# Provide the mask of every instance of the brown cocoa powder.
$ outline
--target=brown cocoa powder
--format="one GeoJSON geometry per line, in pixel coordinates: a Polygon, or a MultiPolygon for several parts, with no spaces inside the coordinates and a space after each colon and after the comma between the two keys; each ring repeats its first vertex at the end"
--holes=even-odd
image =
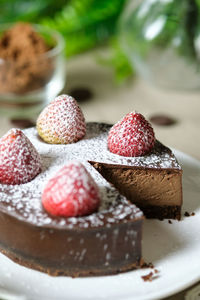
{"type": "Polygon", "coordinates": [[[49,80],[52,75],[53,69],[53,60],[49,57],[45,56],[45,53],[51,49],[45,42],[42,36],[34,30],[34,29],[29,23],[17,23],[12,27],[5,31],[0,39],[0,59],[2,60],[0,64],[0,94],[9,93],[21,94],[42,88],[49,80]]]}

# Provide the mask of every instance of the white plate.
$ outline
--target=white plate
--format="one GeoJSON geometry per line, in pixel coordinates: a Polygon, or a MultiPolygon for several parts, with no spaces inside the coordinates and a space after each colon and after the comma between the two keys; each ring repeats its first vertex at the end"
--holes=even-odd
{"type": "Polygon", "coordinates": [[[89,300],[129,300],[160,299],[175,293],[187,287],[200,280],[200,236],[199,232],[200,228],[200,162],[178,151],[174,151],[179,161],[183,167],[184,173],[183,177],[184,203],[182,211],[183,216],[180,222],[172,220],[172,224],[168,224],[168,220],[163,221],[151,220],[145,220],[143,243],[143,256],[145,261],[152,262],[159,271],[159,276],[151,282],[144,282],[140,276],[150,273],[151,269],[145,269],[134,271],[112,276],[73,279],[68,277],[51,277],[45,274],[22,267],[14,263],[5,256],[0,255],[0,286],[26,296],[30,300],[46,299],[89,300]],[[195,212],[195,216],[188,217],[184,217],[184,211],[195,212]]]}

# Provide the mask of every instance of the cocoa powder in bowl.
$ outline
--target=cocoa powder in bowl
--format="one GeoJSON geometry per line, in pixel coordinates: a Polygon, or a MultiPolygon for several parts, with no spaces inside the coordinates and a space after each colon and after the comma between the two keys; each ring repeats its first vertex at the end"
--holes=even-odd
{"type": "Polygon", "coordinates": [[[52,48],[47,44],[42,36],[28,23],[16,23],[14,26],[4,32],[0,39],[0,93],[5,94],[9,93],[22,94],[42,88],[49,80],[53,73],[54,68],[52,58],[44,55],[44,54],[52,48]]]}

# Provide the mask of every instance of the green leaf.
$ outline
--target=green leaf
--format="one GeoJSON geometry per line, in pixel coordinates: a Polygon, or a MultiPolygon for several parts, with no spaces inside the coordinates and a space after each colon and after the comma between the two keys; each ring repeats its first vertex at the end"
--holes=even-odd
{"type": "Polygon", "coordinates": [[[113,37],[111,40],[109,49],[110,55],[106,58],[101,56],[97,58],[97,61],[102,64],[106,66],[108,66],[112,68],[115,76],[115,81],[117,84],[121,84],[125,82],[128,79],[135,76],[135,71],[133,67],[131,65],[126,55],[122,49],[120,45],[120,43],[117,37],[113,37]]]}

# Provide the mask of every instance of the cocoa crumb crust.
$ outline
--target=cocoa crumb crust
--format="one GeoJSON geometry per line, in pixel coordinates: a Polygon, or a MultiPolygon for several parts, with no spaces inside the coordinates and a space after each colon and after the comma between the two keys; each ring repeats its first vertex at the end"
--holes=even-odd
{"type": "Polygon", "coordinates": [[[173,219],[180,220],[181,218],[181,206],[174,205],[176,206],[147,206],[141,207],[140,205],[140,208],[143,212],[146,218],[155,218],[160,220],[167,219],[173,219]]]}
{"type": "Polygon", "coordinates": [[[45,273],[49,275],[54,277],[63,276],[68,276],[74,278],[81,277],[102,276],[110,275],[114,275],[125,272],[130,271],[141,268],[144,262],[143,261],[140,257],[136,263],[128,264],[124,266],[122,266],[114,270],[109,269],[109,266],[107,269],[103,270],[99,270],[97,269],[85,271],[86,270],[61,270],[63,271],[50,267],[45,267],[41,265],[40,264],[29,260],[23,259],[18,255],[17,256],[13,253],[10,251],[0,248],[0,252],[16,263],[22,266],[45,273]]]}

